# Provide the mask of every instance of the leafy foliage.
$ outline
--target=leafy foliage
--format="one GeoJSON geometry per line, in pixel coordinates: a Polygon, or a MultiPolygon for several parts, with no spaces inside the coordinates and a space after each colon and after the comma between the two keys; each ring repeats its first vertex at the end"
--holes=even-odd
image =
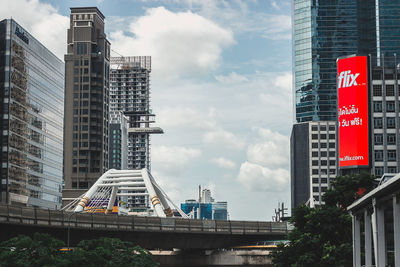
{"type": "Polygon", "coordinates": [[[23,266],[66,266],[67,260],[62,257],[62,252],[58,251],[65,243],[59,240],[58,240],[47,234],[34,233],[33,239],[27,236],[20,235],[0,244],[0,261],[2,266],[16,266],[14,267],[23,266]]]}
{"type": "Polygon", "coordinates": [[[77,266],[77,264],[84,266],[135,266],[139,267],[146,266],[158,266],[158,263],[155,262],[151,254],[147,251],[138,246],[133,246],[133,244],[129,242],[125,242],[115,238],[101,238],[96,240],[86,240],[80,242],[74,251],[71,260],[72,266],[77,266]]]}
{"type": "Polygon", "coordinates": [[[125,242],[115,238],[102,238],[95,240],[85,240],[80,242],[74,250],[70,251],[59,251],[65,245],[63,241],[58,240],[47,234],[34,233],[33,239],[27,236],[20,235],[0,244],[0,260],[1,266],[33,266],[97,266],[146,266],[151,267],[159,265],[148,251],[136,246],[129,242],[125,242]]]}
{"type": "Polygon", "coordinates": [[[345,209],[349,205],[358,198],[372,189],[373,185],[374,177],[369,174],[364,174],[337,177],[332,184],[332,188],[325,193],[324,197],[325,205],[319,206],[312,208],[302,205],[297,207],[292,210],[291,222],[294,226],[294,230],[288,236],[290,243],[286,245],[279,245],[276,251],[272,254],[274,265],[279,267],[288,266],[352,266],[352,236],[351,217],[345,209]]]}

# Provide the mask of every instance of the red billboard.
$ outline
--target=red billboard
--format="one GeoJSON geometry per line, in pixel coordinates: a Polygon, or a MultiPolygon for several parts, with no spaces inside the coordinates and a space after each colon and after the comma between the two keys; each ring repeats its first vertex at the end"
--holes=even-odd
{"type": "Polygon", "coordinates": [[[338,129],[339,151],[339,167],[344,167],[369,166],[369,141],[368,110],[368,79],[367,56],[355,56],[337,60],[337,81],[338,103],[338,129]]]}

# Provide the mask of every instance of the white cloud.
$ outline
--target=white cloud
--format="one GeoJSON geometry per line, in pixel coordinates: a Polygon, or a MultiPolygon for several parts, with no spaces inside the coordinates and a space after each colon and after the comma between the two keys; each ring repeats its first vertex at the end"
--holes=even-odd
{"type": "Polygon", "coordinates": [[[288,73],[280,73],[272,76],[268,86],[265,91],[260,94],[260,98],[263,103],[267,105],[274,106],[279,109],[284,109],[286,113],[288,103],[292,96],[292,74],[288,73]]]}
{"type": "Polygon", "coordinates": [[[207,110],[205,114],[193,108],[189,107],[184,107],[180,106],[176,107],[172,106],[168,106],[161,109],[157,112],[158,123],[161,125],[165,125],[169,127],[190,127],[196,129],[208,130],[216,128],[216,123],[213,115],[214,113],[212,107],[207,110]]]}
{"type": "Polygon", "coordinates": [[[240,169],[237,180],[247,189],[250,191],[266,191],[270,192],[275,191],[280,191],[286,189],[288,185],[289,177],[289,171],[281,168],[276,169],[272,169],[248,162],[242,163],[240,169]]]}
{"type": "Polygon", "coordinates": [[[227,148],[232,149],[242,149],[245,145],[244,141],[239,138],[232,133],[228,131],[221,129],[217,129],[215,130],[206,132],[203,136],[203,141],[206,143],[217,145],[221,145],[227,148]]]}
{"type": "Polygon", "coordinates": [[[256,143],[248,146],[247,155],[248,160],[251,162],[262,165],[272,167],[287,167],[289,163],[289,138],[277,132],[274,132],[268,129],[262,129],[258,129],[259,134],[262,138],[261,142],[256,143]]]}
{"type": "Polygon", "coordinates": [[[217,157],[219,158],[215,158],[211,161],[214,163],[218,166],[222,168],[229,169],[234,169],[236,166],[235,162],[234,162],[231,160],[227,159],[223,157],[217,157]]]}
{"type": "Polygon", "coordinates": [[[200,75],[216,69],[222,60],[221,55],[223,48],[231,45],[235,42],[231,31],[222,28],[212,21],[190,11],[174,13],[162,7],[148,9],[145,16],[140,17],[131,23],[129,29],[134,36],[133,37],[126,35],[121,31],[111,32],[110,39],[113,45],[113,50],[126,56],[135,55],[148,55],[152,56],[154,60],[152,66],[157,75],[161,75],[166,79],[189,75],[200,75]]]}
{"type": "Polygon", "coordinates": [[[220,82],[223,83],[238,83],[245,82],[249,81],[248,78],[242,75],[235,73],[237,72],[233,72],[228,75],[224,76],[225,75],[219,75],[215,76],[215,79],[220,82]]]}
{"type": "Polygon", "coordinates": [[[291,19],[289,15],[273,15],[268,17],[267,17],[265,22],[268,26],[263,29],[262,32],[262,36],[267,39],[274,40],[290,40],[291,38],[291,19]]]}
{"type": "Polygon", "coordinates": [[[155,169],[163,171],[168,174],[173,175],[179,175],[183,168],[190,163],[190,161],[201,156],[201,150],[197,149],[178,146],[152,146],[151,156],[152,158],[152,165],[155,169]]]}
{"type": "Polygon", "coordinates": [[[29,1],[25,0],[13,0],[11,1],[2,1],[0,11],[0,18],[12,18],[28,31],[46,47],[60,58],[63,60],[63,57],[66,52],[67,42],[66,38],[67,36],[67,29],[69,26],[69,17],[60,15],[57,10],[49,4],[42,3],[37,0],[33,0],[29,1]]]}
{"type": "Polygon", "coordinates": [[[278,4],[275,0],[271,0],[271,5],[274,9],[279,10],[280,10],[280,8],[278,4]]]}

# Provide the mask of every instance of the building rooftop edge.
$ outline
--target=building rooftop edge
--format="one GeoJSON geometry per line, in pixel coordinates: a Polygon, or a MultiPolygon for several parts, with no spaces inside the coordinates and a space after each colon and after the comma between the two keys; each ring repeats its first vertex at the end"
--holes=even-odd
{"type": "Polygon", "coordinates": [[[72,14],[73,13],[78,13],[73,11],[80,11],[89,10],[93,9],[92,10],[97,12],[104,20],[105,18],[105,17],[103,13],[96,7],[71,7],[70,9],[72,14]]]}

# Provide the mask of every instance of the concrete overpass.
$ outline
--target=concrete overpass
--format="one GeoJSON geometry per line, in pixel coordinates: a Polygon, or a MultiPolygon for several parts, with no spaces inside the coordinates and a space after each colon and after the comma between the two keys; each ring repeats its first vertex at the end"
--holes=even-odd
{"type": "Polygon", "coordinates": [[[176,218],[170,218],[127,216],[79,213],[69,213],[61,211],[47,210],[31,207],[23,207],[0,204],[0,225],[1,229],[0,241],[6,240],[19,234],[31,235],[35,232],[41,232],[48,233],[57,238],[66,242],[68,228],[70,228],[70,242],[72,247],[82,240],[93,239],[101,237],[114,237],[137,244],[147,249],[170,249],[174,248],[187,249],[216,249],[248,244],[263,240],[276,240],[285,239],[289,229],[287,223],[281,222],[233,221],[195,220],[176,218]]]}

